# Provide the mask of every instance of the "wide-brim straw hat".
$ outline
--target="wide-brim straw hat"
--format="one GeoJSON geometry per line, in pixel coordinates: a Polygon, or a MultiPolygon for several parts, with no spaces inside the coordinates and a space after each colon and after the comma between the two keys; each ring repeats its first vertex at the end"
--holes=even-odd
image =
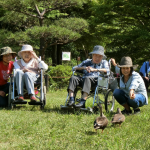
{"type": "Polygon", "coordinates": [[[21,51],[18,52],[18,56],[22,58],[22,52],[27,51],[34,52],[33,49],[34,48],[30,45],[26,45],[28,44],[24,45],[23,44],[21,51]]]}
{"type": "Polygon", "coordinates": [[[3,56],[1,55],[12,54],[15,56],[17,55],[15,51],[14,53],[11,48],[7,46],[0,49],[0,51],[1,54],[0,55],[3,56]]]}
{"type": "Polygon", "coordinates": [[[97,46],[94,46],[93,51],[88,54],[98,54],[103,56],[106,57],[104,54],[104,47],[99,45],[95,45],[97,46]]]}
{"type": "Polygon", "coordinates": [[[135,67],[137,65],[133,65],[132,60],[129,56],[125,56],[121,58],[120,65],[118,65],[119,68],[124,67],[135,67]]]}

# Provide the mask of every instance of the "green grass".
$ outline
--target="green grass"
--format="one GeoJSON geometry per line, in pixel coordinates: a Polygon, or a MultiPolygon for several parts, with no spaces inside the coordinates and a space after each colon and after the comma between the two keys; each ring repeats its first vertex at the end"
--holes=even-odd
{"type": "MultiPolygon", "coordinates": [[[[141,107],[141,113],[137,115],[126,116],[126,120],[121,127],[116,127],[112,126],[110,122],[106,129],[101,134],[101,129],[97,134],[93,129],[93,123],[95,119],[99,114],[95,114],[76,112],[66,112],[60,110],[60,105],[65,103],[66,95],[66,90],[59,90],[59,91],[47,93],[47,104],[44,110],[42,112],[38,107],[28,106],[12,110],[2,109],[0,111],[0,119],[1,117],[0,126],[0,150],[12,150],[25,149],[29,150],[58,149],[56,150],[63,149],[68,150],[72,149],[81,150],[92,150],[90,149],[99,150],[124,150],[122,149],[131,150],[146,150],[150,149],[150,107],[149,105],[141,107]]],[[[110,121],[113,114],[109,114],[104,111],[104,113],[110,121]]]]}

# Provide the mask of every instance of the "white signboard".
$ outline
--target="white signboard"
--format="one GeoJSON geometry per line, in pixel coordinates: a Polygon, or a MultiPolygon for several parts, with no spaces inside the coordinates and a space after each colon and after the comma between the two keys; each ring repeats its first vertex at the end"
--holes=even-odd
{"type": "Polygon", "coordinates": [[[71,52],[62,52],[62,60],[66,60],[70,61],[71,59],[71,52]]]}

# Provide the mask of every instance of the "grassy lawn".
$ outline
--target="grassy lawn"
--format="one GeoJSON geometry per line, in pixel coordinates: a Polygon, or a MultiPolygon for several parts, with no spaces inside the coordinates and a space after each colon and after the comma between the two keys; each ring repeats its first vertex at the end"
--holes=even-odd
{"type": "MultiPolygon", "coordinates": [[[[100,130],[97,134],[93,129],[93,123],[95,119],[99,114],[95,114],[76,112],[65,112],[60,110],[60,105],[65,103],[66,95],[66,90],[59,90],[61,91],[51,92],[47,93],[47,105],[42,112],[37,105],[36,107],[26,105],[25,107],[18,108],[13,110],[1,109],[0,118],[1,118],[0,125],[0,150],[26,149],[28,150],[35,149],[33,150],[44,149],[48,150],[51,149],[63,149],[68,150],[72,149],[79,150],[92,150],[90,149],[99,150],[124,150],[122,149],[131,150],[146,150],[150,149],[150,105],[145,106],[141,108],[141,113],[137,115],[126,116],[126,120],[121,127],[115,127],[109,124],[102,134],[100,130]]],[[[109,114],[104,112],[110,121],[113,114],[109,114]]]]}

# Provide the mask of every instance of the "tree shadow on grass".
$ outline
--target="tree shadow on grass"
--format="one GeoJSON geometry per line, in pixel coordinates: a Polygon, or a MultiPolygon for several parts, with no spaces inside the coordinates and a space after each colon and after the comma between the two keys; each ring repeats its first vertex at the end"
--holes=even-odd
{"type": "Polygon", "coordinates": [[[84,114],[91,114],[91,112],[85,112],[78,109],[71,108],[63,109],[62,109],[58,106],[53,106],[53,108],[50,108],[46,109],[46,108],[43,110],[42,111],[47,113],[54,112],[61,114],[73,114],[77,115],[84,114]]]}
{"type": "Polygon", "coordinates": [[[97,135],[97,132],[95,131],[85,131],[85,134],[88,135],[97,135]]]}
{"type": "Polygon", "coordinates": [[[25,106],[21,105],[23,106],[16,106],[12,108],[10,107],[0,107],[0,110],[10,110],[17,109],[15,110],[27,107],[25,106]]]}
{"type": "Polygon", "coordinates": [[[63,110],[58,106],[53,106],[53,108],[46,108],[43,110],[41,111],[47,113],[55,112],[61,114],[63,114],[74,113],[74,112],[73,108],[72,110],[63,110]]]}

